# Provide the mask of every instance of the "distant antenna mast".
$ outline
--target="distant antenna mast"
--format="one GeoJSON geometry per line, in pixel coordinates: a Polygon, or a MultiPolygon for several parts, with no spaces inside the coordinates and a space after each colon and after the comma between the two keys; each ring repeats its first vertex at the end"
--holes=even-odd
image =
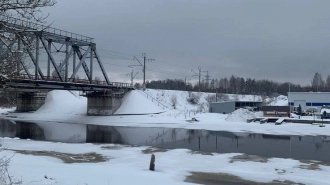
{"type": "Polygon", "coordinates": [[[193,70],[191,70],[195,75],[192,76],[198,76],[199,80],[198,84],[199,92],[201,91],[201,74],[202,72],[206,72],[207,71],[202,71],[200,66],[199,68],[198,66],[198,74],[193,70]]]}
{"type": "Polygon", "coordinates": [[[137,71],[134,76],[134,70],[132,70],[131,75],[131,84],[132,88],[134,85],[133,81],[136,76],[138,73],[137,71]]]}
{"type": "Polygon", "coordinates": [[[155,61],[155,59],[152,59],[146,58],[146,53],[143,53],[142,56],[144,60],[144,63],[143,64],[139,61],[137,57],[134,56],[134,59],[138,61],[141,67],[142,65],[143,69],[143,89],[144,91],[146,87],[145,83],[146,71],[146,61],[151,62],[151,61],[155,61]]]}

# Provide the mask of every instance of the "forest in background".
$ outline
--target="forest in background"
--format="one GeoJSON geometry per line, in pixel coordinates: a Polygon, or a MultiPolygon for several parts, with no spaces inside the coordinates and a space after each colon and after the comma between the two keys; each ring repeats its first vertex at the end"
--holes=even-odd
{"type": "MultiPolygon", "coordinates": [[[[295,84],[290,82],[286,82],[282,83],[266,79],[259,80],[255,79],[238,77],[233,75],[227,79],[227,77],[219,79],[211,79],[208,84],[204,79],[199,86],[199,83],[193,84],[184,80],[180,79],[176,79],[156,80],[146,81],[146,88],[155,89],[178,90],[185,91],[189,91],[214,92],[226,94],[247,94],[267,96],[272,97],[280,95],[287,95],[288,91],[295,92],[330,92],[330,75],[327,76],[325,81],[320,73],[316,72],[312,80],[311,81],[310,85],[305,85],[295,84]]],[[[140,89],[143,85],[139,83],[135,83],[135,88],[140,89]]]]}

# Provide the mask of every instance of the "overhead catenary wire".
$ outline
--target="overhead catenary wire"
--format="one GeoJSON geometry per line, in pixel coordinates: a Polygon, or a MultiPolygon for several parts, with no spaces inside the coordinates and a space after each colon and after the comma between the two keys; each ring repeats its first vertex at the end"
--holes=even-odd
{"type": "Polygon", "coordinates": [[[125,55],[134,56],[132,57],[137,56],[139,55],[134,54],[130,54],[121,52],[108,50],[104,49],[97,49],[101,52],[114,53],[125,55]]]}
{"type": "Polygon", "coordinates": [[[146,71],[161,73],[167,74],[180,76],[184,77],[186,76],[179,73],[169,72],[157,70],[151,69],[150,69],[146,71]]]}
{"type": "MultiPolygon", "coordinates": [[[[173,71],[174,67],[173,69],[173,66],[171,66],[160,64],[153,63],[149,66],[154,67],[156,67],[154,65],[160,66],[162,70],[163,68],[164,70],[164,67],[169,70],[172,71],[173,71]]],[[[186,69],[188,68],[182,69],[177,69],[176,67],[175,71],[179,71],[181,73],[182,72],[183,73],[190,74],[190,71],[186,69]]]]}

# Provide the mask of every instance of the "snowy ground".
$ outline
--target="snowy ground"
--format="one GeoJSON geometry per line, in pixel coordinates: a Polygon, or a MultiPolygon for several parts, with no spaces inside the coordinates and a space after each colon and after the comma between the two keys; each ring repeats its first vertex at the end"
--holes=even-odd
{"type": "MultiPolygon", "coordinates": [[[[205,172],[201,176],[225,174],[237,176],[242,180],[246,180],[263,183],[278,182],[297,183],[323,185],[330,184],[330,167],[328,163],[323,163],[315,161],[299,161],[290,159],[270,158],[265,158],[234,153],[229,154],[201,153],[183,149],[167,150],[144,147],[133,147],[120,145],[106,144],[99,145],[89,144],[72,144],[13,139],[3,138],[4,142],[8,149],[0,153],[0,155],[13,156],[9,168],[10,173],[15,177],[23,180],[23,184],[30,185],[34,185],[59,184],[63,185],[110,184],[142,184],[146,185],[191,184],[184,181],[191,172],[205,172]],[[153,172],[148,170],[151,153],[156,154],[156,171],[153,172]]],[[[222,179],[217,177],[219,185],[222,179]]]]}

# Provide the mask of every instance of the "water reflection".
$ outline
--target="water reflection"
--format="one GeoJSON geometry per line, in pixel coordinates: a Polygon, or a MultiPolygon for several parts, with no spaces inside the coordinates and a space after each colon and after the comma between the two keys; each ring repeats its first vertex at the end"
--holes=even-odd
{"type": "Polygon", "coordinates": [[[229,153],[243,153],[271,157],[275,157],[313,160],[330,161],[330,137],[324,136],[290,136],[248,133],[239,133],[220,131],[194,130],[166,128],[151,128],[123,127],[117,126],[115,127],[109,126],[75,124],[69,124],[53,122],[41,122],[29,123],[17,121],[12,121],[0,119],[0,137],[18,137],[22,139],[28,139],[52,141],[82,143],[86,142],[91,143],[113,143],[135,145],[144,145],[170,149],[183,148],[208,152],[229,153]]]}

